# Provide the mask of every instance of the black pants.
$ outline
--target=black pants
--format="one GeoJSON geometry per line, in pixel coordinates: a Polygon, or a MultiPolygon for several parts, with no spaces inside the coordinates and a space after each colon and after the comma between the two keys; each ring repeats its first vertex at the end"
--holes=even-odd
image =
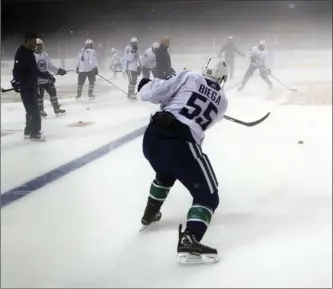
{"type": "Polygon", "coordinates": [[[231,78],[233,77],[234,71],[234,65],[235,61],[234,57],[228,57],[230,58],[226,58],[226,63],[228,70],[228,77],[231,78]]]}
{"type": "Polygon", "coordinates": [[[41,118],[37,102],[37,98],[38,94],[37,90],[37,86],[32,86],[30,87],[21,87],[21,91],[20,93],[22,101],[26,111],[26,123],[24,131],[24,134],[27,135],[34,136],[41,132],[41,118]]]}
{"type": "Polygon", "coordinates": [[[260,75],[263,80],[270,86],[272,86],[272,83],[268,77],[266,72],[265,72],[264,68],[252,65],[251,63],[247,71],[246,72],[242,82],[242,86],[245,86],[250,77],[252,76],[254,72],[258,69],[260,70],[260,75]]]}
{"type": "Polygon", "coordinates": [[[127,73],[129,82],[128,87],[128,96],[130,96],[134,94],[135,88],[137,83],[137,79],[139,74],[137,71],[127,70],[126,73],[127,73]]]}
{"type": "Polygon", "coordinates": [[[54,108],[58,108],[59,106],[56,89],[53,83],[47,83],[43,84],[39,84],[38,87],[38,106],[41,111],[44,107],[44,95],[45,91],[49,94],[50,98],[50,101],[53,107],[54,108]]]}
{"type": "Polygon", "coordinates": [[[218,190],[218,183],[214,171],[208,158],[202,151],[200,146],[194,142],[179,138],[174,138],[169,135],[164,134],[163,130],[150,123],[144,135],[143,144],[143,151],[144,155],[156,173],[156,178],[161,185],[167,187],[172,187],[177,179],[189,190],[193,198],[193,204],[200,205],[207,207],[214,212],[219,203],[218,190]]]}
{"type": "Polygon", "coordinates": [[[88,95],[91,96],[93,95],[94,86],[95,84],[96,76],[93,71],[88,71],[90,72],[79,72],[78,75],[78,87],[77,92],[78,96],[81,96],[83,88],[83,86],[86,80],[86,78],[88,78],[89,84],[88,95]]]}
{"type": "Polygon", "coordinates": [[[145,67],[142,67],[142,77],[145,78],[150,78],[150,72],[152,73],[154,78],[156,78],[156,69],[153,68],[153,69],[145,67]]]}

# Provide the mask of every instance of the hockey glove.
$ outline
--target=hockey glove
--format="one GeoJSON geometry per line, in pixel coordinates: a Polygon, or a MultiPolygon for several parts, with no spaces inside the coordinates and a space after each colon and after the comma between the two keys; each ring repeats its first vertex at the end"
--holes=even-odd
{"type": "Polygon", "coordinates": [[[65,75],[67,72],[67,71],[61,68],[58,69],[58,74],[61,76],[65,75]]]}
{"type": "Polygon", "coordinates": [[[137,88],[138,92],[140,92],[141,88],[145,85],[151,81],[151,79],[147,78],[142,78],[139,83],[138,86],[138,90],[137,88]]]}
{"type": "Polygon", "coordinates": [[[11,79],[11,84],[15,92],[19,93],[21,91],[20,87],[20,83],[18,82],[14,79],[12,81],[11,79]]]}
{"type": "Polygon", "coordinates": [[[49,83],[52,84],[54,84],[56,82],[56,78],[51,74],[48,72],[46,74],[46,78],[47,78],[49,83]]]}
{"type": "Polygon", "coordinates": [[[265,72],[268,76],[269,75],[271,74],[271,69],[266,69],[265,72]]]}
{"type": "Polygon", "coordinates": [[[93,73],[94,75],[98,75],[98,68],[97,67],[93,69],[93,73]]]}

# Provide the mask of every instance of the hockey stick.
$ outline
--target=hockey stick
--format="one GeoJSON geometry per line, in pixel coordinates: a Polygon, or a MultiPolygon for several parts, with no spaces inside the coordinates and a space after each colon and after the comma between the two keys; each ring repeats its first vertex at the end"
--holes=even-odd
{"type": "Polygon", "coordinates": [[[265,116],[258,120],[251,122],[246,122],[230,117],[226,115],[224,115],[224,117],[225,119],[239,124],[244,125],[248,127],[251,127],[259,124],[265,120],[266,119],[267,119],[270,114],[270,112],[268,112],[265,116]]]}
{"type": "Polygon", "coordinates": [[[276,77],[274,75],[270,74],[271,77],[273,78],[284,87],[290,91],[295,92],[299,91],[295,88],[291,88],[286,85],[282,82],[276,77]]]}
{"type": "Polygon", "coordinates": [[[99,74],[97,75],[105,81],[112,85],[116,88],[123,92],[123,93],[127,95],[127,92],[126,92],[116,85],[101,75],[99,74]]]}
{"type": "Polygon", "coordinates": [[[3,93],[11,91],[15,90],[13,89],[15,88],[5,89],[1,88],[1,92],[3,93]]]}

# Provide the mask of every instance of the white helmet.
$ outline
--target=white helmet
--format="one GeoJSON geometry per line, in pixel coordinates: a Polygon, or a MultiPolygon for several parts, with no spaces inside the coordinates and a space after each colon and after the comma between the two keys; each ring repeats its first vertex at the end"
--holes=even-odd
{"type": "Polygon", "coordinates": [[[156,43],[153,43],[152,48],[154,51],[160,47],[160,44],[158,42],[154,42],[156,43]]]}
{"type": "Polygon", "coordinates": [[[258,46],[259,50],[263,51],[265,48],[265,43],[266,45],[265,40],[261,40],[260,39],[259,44],[258,46]]]}
{"type": "Polygon", "coordinates": [[[223,86],[226,81],[227,81],[228,73],[226,65],[224,61],[220,59],[211,57],[207,61],[202,68],[202,75],[206,78],[217,82],[218,84],[223,86]]]}
{"type": "Polygon", "coordinates": [[[36,40],[36,44],[39,45],[43,45],[44,43],[42,39],[38,38],[36,40]]]}
{"type": "Polygon", "coordinates": [[[138,39],[134,37],[132,38],[131,38],[130,42],[133,43],[138,43],[138,39]]]}
{"type": "Polygon", "coordinates": [[[89,39],[88,38],[85,42],[85,46],[88,48],[92,48],[93,46],[93,40],[89,39]]]}
{"type": "Polygon", "coordinates": [[[111,51],[111,53],[115,53],[117,51],[116,48],[112,48],[111,51]]]}

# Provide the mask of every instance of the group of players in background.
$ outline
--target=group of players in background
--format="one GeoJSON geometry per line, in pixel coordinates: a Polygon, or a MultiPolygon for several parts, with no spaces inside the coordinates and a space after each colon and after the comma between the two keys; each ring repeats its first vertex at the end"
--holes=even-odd
{"type": "MultiPolygon", "coordinates": [[[[154,78],[163,78],[175,72],[171,67],[171,60],[169,67],[162,68],[163,74],[157,72],[156,55],[161,45],[168,48],[169,40],[167,37],[162,39],[161,43],[157,42],[153,43],[152,46],[145,50],[142,56],[139,55],[139,42],[137,38],[133,37],[125,48],[123,53],[115,48],[111,49],[110,54],[111,62],[109,67],[114,73],[114,78],[117,78],[117,74],[121,73],[128,78],[128,90],[127,97],[130,99],[136,99],[136,94],[135,90],[138,78],[142,73],[142,78],[149,78],[151,73],[154,78]]],[[[83,86],[87,78],[89,82],[88,95],[90,99],[94,98],[94,89],[96,78],[98,74],[98,62],[93,40],[87,38],[84,48],[80,49],[76,61],[76,73],[78,74],[77,93],[76,98],[79,99],[82,94],[83,86]]],[[[260,72],[260,75],[268,85],[271,90],[272,84],[268,77],[270,70],[266,68],[265,63],[266,54],[265,41],[261,40],[258,45],[254,46],[250,52],[250,64],[238,89],[239,91],[243,89],[249,79],[258,68],[260,72]]],[[[43,100],[45,91],[49,94],[51,103],[54,109],[55,114],[61,114],[67,112],[59,106],[56,90],[53,80],[48,80],[38,77],[38,106],[40,110],[40,115],[44,117],[48,115],[44,109],[43,100]]],[[[48,71],[58,75],[62,75],[67,74],[65,70],[54,65],[48,55],[43,49],[43,40],[37,38],[37,44],[35,52],[36,61],[39,69],[43,72],[48,71]]],[[[229,80],[233,78],[234,72],[235,54],[245,57],[243,53],[238,50],[234,42],[233,36],[229,36],[227,42],[217,54],[220,59],[224,53],[224,58],[228,67],[229,80]]]]}

